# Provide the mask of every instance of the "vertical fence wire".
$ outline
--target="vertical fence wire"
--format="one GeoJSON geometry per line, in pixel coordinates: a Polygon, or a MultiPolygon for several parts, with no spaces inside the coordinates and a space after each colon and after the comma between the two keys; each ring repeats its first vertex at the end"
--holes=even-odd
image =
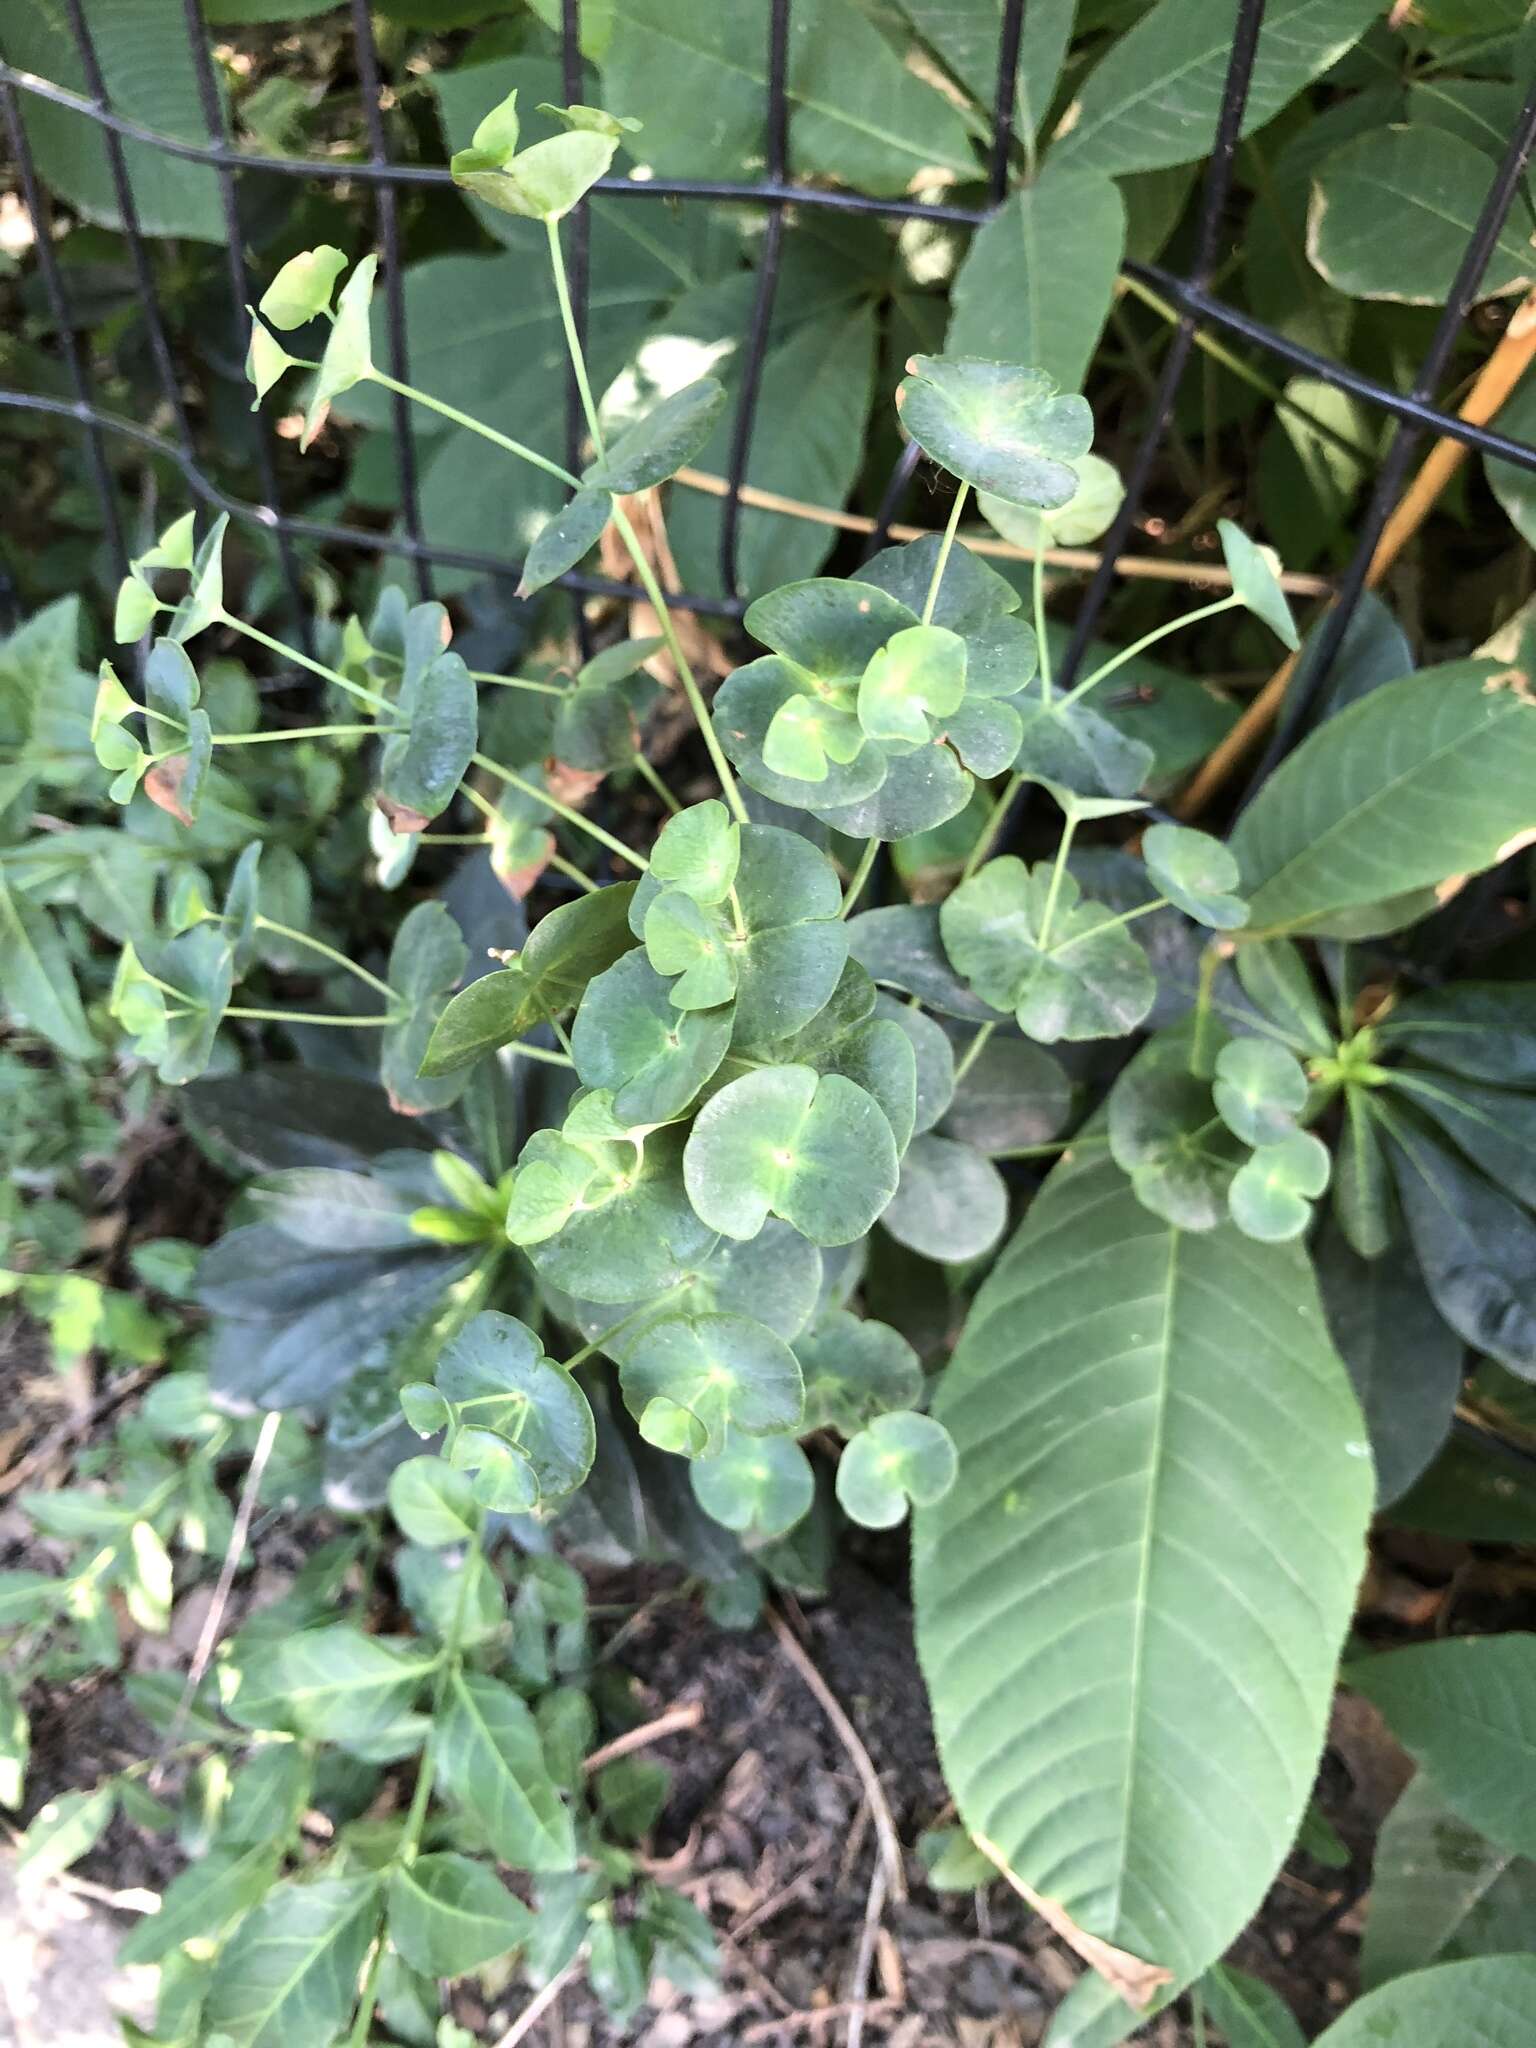
{"type": "MultiPolygon", "coordinates": [[[[396,184],[386,177],[375,183],[376,226],[383,260],[385,309],[391,374],[397,382],[409,382],[409,359],[396,184]]],[[[403,522],[408,539],[415,545],[411,557],[419,595],[425,600],[433,594],[430,561],[419,549],[423,539],[417,459],[410,400],[397,392],[391,395],[394,451],[398,467],[403,522]]],[[[371,162],[381,170],[390,164],[381,75],[368,0],[350,0],[356,57],[371,162]]]]}
{"type": "Polygon", "coordinates": [[[0,82],[0,104],[34,238],[40,273],[78,417],[84,429],[93,484],[116,577],[127,574],[128,554],[102,427],[95,419],[90,381],[75,332],[72,311],[55,248],[51,208],[39,182],[17,90],[8,78],[0,82]]]}
{"type": "MultiPolygon", "coordinates": [[[[1274,731],[1248,787],[1252,794],[1305,733],[1310,714],[1322,703],[1325,686],[1361,596],[1381,536],[1407,482],[1409,467],[1425,432],[1422,425],[1405,420],[1398,423],[1376,479],[1353,554],[1339,582],[1336,598],[1321,622],[1316,641],[1294,673],[1274,731]]],[[[1415,400],[1427,405],[1442,381],[1467,314],[1536,145],[1536,86],[1533,82],[1468,242],[1447,300],[1409,392],[1415,400]]]]}
{"type": "MultiPolygon", "coordinates": [[[[112,127],[98,124],[124,236],[128,242],[143,317],[161,391],[183,450],[192,457],[195,446],[161,309],[149,252],[141,231],[137,206],[128,172],[122,138],[112,127]]],[[[79,56],[90,98],[99,113],[111,111],[111,99],[82,0],[64,0],[70,31],[79,56]]]]}
{"type": "MultiPolygon", "coordinates": [[[[249,433],[262,499],[260,510],[263,525],[272,533],[292,624],[305,654],[313,653],[311,628],[291,536],[282,521],[278,483],[268,423],[258,407],[249,412],[249,433]]],[[[234,360],[238,363],[244,355],[250,317],[245,309],[253,297],[246,264],[244,231],[235,172],[227,160],[216,167],[227,247],[227,266],[234,360]]],[[[198,0],[183,0],[187,36],[204,122],[211,148],[226,151],[229,139],[223,102],[198,0]]]]}

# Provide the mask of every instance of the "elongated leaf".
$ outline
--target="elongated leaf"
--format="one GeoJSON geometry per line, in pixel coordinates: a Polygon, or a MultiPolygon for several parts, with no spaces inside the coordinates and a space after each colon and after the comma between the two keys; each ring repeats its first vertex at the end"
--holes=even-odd
{"type": "Polygon", "coordinates": [[[410,1966],[431,1978],[453,1978],[507,1953],[525,1940],[530,1921],[528,1909],[508,1891],[492,1869],[460,1854],[444,1853],[424,1856],[395,1871],[389,1881],[389,1929],[392,1942],[410,1966]]]}
{"type": "Polygon", "coordinates": [[[1442,1798],[1462,1820],[1516,1855],[1536,1856],[1536,1634],[1514,1633],[1502,1636],[1460,1637],[1422,1644],[1355,1661],[1345,1668],[1343,1679],[1377,1705],[1403,1746],[1434,1779],[1442,1798]]]}
{"type": "Polygon", "coordinates": [[[93,1791],[67,1792],[48,1802],[33,1819],[19,1843],[15,1868],[33,1881],[55,1877],[83,1856],[99,1839],[117,1808],[117,1787],[110,1781],[93,1791]]]}
{"type": "Polygon", "coordinates": [[[1411,994],[1394,1005],[1379,1030],[1383,1047],[1407,1050],[1423,1062],[1478,1080],[1513,1088],[1536,1088],[1536,1035],[1530,1022],[1536,1011],[1536,997],[1530,984],[1463,982],[1411,994]]]}
{"type": "Polygon", "coordinates": [[[541,1871],[573,1869],[575,1850],[571,1819],[545,1761],[537,1727],[525,1702],[508,1686],[488,1676],[460,1672],[452,1680],[446,1711],[437,1726],[439,1764],[445,1788],[478,1820],[498,1858],[518,1868],[541,1871]]]}
{"type": "Polygon", "coordinates": [[[1415,892],[1440,891],[1494,862],[1505,844],[1536,827],[1536,700],[1525,677],[1485,661],[1465,661],[1430,669],[1377,689],[1311,734],[1272,776],[1238,823],[1231,842],[1241,864],[1254,933],[1300,932],[1359,937],[1394,929],[1423,908],[1417,899],[1402,913],[1391,905],[1415,892]]]}
{"type": "MultiPolygon", "coordinates": [[[[1161,0],[1109,48],[1065,118],[1051,153],[1055,163],[1112,173],[1159,168],[1189,162],[1206,154],[1213,140],[1237,22],[1238,0],[1161,0]]],[[[1242,119],[1243,135],[1262,125],[1307,84],[1332,66],[1380,12],[1375,0],[1275,0],[1266,8],[1242,119]]]]}
{"type": "Polygon", "coordinates": [[[1314,2048],[1382,2048],[1383,2043],[1454,2043],[1454,2048],[1522,2048],[1529,2029],[1529,2015],[1536,2006],[1536,1955],[1505,1955],[1444,1964],[1400,1977],[1362,1997],[1314,2043],[1314,2048]]]}
{"type": "MultiPolygon", "coordinates": [[[[1416,124],[1381,127],[1355,138],[1325,158],[1315,174],[1308,218],[1307,249],[1312,263],[1333,286],[1351,296],[1437,306],[1448,298],[1492,181],[1489,158],[1470,142],[1438,129],[1416,124]]],[[[1474,296],[1489,296],[1523,288],[1536,268],[1536,254],[1510,218],[1503,227],[1474,296]]]]}
{"type": "Polygon", "coordinates": [[[125,1965],[160,1963],[188,1939],[214,1939],[269,1891],[280,1859],[280,1848],[266,1841],[231,1849],[216,1849],[181,1873],[165,1890],[158,1912],[142,1919],[130,1932],[119,1951],[119,1961],[125,1965]]]}
{"type": "Polygon", "coordinates": [[[431,1651],[424,1645],[369,1636],[344,1623],[270,1641],[258,1638],[244,1645],[237,1661],[240,1682],[227,1706],[232,1718],[246,1726],[279,1728],[323,1740],[360,1740],[380,1731],[409,1707],[432,1665],[431,1651]]]}
{"type": "MultiPolygon", "coordinates": [[[[761,163],[767,90],[767,15],[761,5],[714,6],[711,0],[615,0],[613,34],[602,66],[606,103],[635,113],[646,124],[636,149],[660,173],[683,176],[744,174],[761,163]]],[[[918,170],[937,165],[968,176],[976,166],[957,110],[903,66],[900,55],[862,14],[833,0],[799,0],[792,23],[788,72],[791,168],[800,174],[823,174],[876,194],[903,192],[918,170]]]]}
{"type": "Polygon", "coordinates": [[[356,1998],[358,1973],[377,1926],[382,1901],[377,1878],[371,1875],[280,1884],[243,1922],[216,1965],[204,2016],[209,2033],[226,2035],[241,2048],[292,2048],[296,2042],[328,2042],[347,2020],[356,1998]]]}
{"type": "Polygon", "coordinates": [[[0,986],[5,1008],[16,1026],[36,1030],[62,1052],[76,1059],[90,1058],[96,1049],[78,995],[73,967],[52,914],[10,890],[0,878],[0,986]]]}
{"type": "Polygon", "coordinates": [[[977,233],[955,277],[946,351],[959,355],[1021,360],[1041,367],[1064,390],[1080,387],[1108,314],[1125,237],[1125,211],[1118,189],[1105,175],[1058,167],[1053,155],[1037,182],[1021,187],[977,233]]]}
{"type": "MultiPolygon", "coordinates": [[[[989,114],[995,105],[1005,0],[899,0],[901,11],[959,81],[989,114]]],[[[1035,0],[1025,8],[1020,38],[1015,97],[1019,133],[1037,134],[1047,113],[1072,31],[1078,0],[1035,0]]]]}
{"type": "Polygon", "coordinates": [[[1364,1424],[1326,1331],[1303,1253],[1249,1242],[1229,1227],[1186,1236],[1145,1211],[1116,1166],[1102,1159],[1058,1168],[980,1296],[933,1407],[960,1450],[960,1481],[944,1503],[916,1515],[914,1573],[919,1645],[946,1770],[963,1822],[1090,1933],[1187,1982],[1216,1960],[1256,1906],[1290,1844],[1316,1768],[1339,1645],[1353,1605],[1372,1490],[1364,1424]]]}
{"type": "Polygon", "coordinates": [[[1205,1975],[1200,1987],[1208,2013],[1227,2038],[1228,2048],[1306,2048],[1299,2025],[1282,1997],[1271,1986],[1241,1971],[1220,1965],[1205,1975]]]}
{"type": "Polygon", "coordinates": [[[1366,1990],[1428,1964],[1536,1947],[1536,1862],[1496,1845],[1464,1821],[1445,1803],[1431,1775],[1421,1771],[1408,1785],[1380,1830],[1373,1861],[1371,1894],[1361,1953],[1361,1981],[1366,1990]]]}

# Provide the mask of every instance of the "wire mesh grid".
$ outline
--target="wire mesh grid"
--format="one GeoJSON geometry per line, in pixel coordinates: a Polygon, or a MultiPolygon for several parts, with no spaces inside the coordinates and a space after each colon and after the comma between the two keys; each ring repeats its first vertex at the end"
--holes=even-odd
{"type": "MultiPolygon", "coordinates": [[[[83,0],[63,0],[86,91],[78,93],[0,61],[0,102],[23,200],[34,224],[36,259],[71,397],[64,399],[0,386],[0,407],[56,416],[79,426],[110,552],[126,568],[126,536],[107,451],[109,435],[176,464],[192,494],[271,538],[295,626],[308,652],[310,631],[293,542],[303,540],[406,559],[422,595],[430,594],[433,565],[515,577],[520,566],[498,555],[436,545],[423,532],[417,453],[407,399],[393,397],[392,430],[401,495],[400,525],[390,533],[292,515],[281,507],[270,424],[252,416],[252,452],[261,502],[235,499],[204,469],[190,426],[124,152],[130,140],[215,171],[224,224],[232,332],[243,354],[249,300],[241,185],[259,176],[363,185],[372,195],[382,272],[389,373],[404,383],[409,369],[398,201],[407,188],[452,184],[447,168],[391,161],[380,66],[368,0],[349,0],[368,154],[362,161],[270,156],[235,147],[229,132],[198,0],[181,0],[207,139],[199,144],[152,130],[113,107],[83,0]],[[163,434],[99,407],[53,238],[50,207],[28,137],[24,106],[31,97],[83,115],[99,132],[139,295],[153,369],[172,431],[163,434]]],[[[1348,563],[1283,709],[1260,774],[1303,733],[1366,585],[1371,560],[1424,436],[1430,432],[1536,472],[1536,447],[1459,417],[1435,402],[1457,339],[1536,143],[1536,83],[1528,92],[1465,247],[1449,298],[1408,390],[1400,391],[1297,342],[1213,293],[1244,112],[1267,0],[1239,0],[1214,141],[1200,191],[1193,263],[1187,273],[1128,259],[1122,268],[1172,303],[1178,318],[1145,426],[1126,469],[1124,498],[1076,614],[1059,681],[1068,686],[1096,629],[1171,420],[1198,327],[1216,328],[1262,349],[1282,363],[1376,408],[1394,423],[1348,563]]],[[[740,516],[780,275],[785,216],[798,207],[979,228],[1007,198],[1014,165],[1014,87],[1027,0],[1002,0],[985,208],[867,195],[797,182],[790,174],[788,53],[792,0],[768,0],[764,175],[756,181],[604,177],[594,191],[635,204],[688,199],[762,207],[766,216],[731,428],[719,540],[722,597],[675,592],[681,606],[709,616],[740,619],[740,516]]],[[[585,597],[643,598],[639,584],[575,569],[559,579],[573,593],[576,631],[586,640],[585,597]]],[[[568,259],[578,327],[584,331],[590,278],[586,205],[567,220],[568,259]]],[[[883,546],[921,455],[908,443],[884,491],[867,550],[883,546]]],[[[579,0],[561,0],[562,81],[569,100],[583,97],[579,0]]],[[[568,379],[565,436],[569,466],[579,468],[582,418],[574,374],[568,379]]]]}

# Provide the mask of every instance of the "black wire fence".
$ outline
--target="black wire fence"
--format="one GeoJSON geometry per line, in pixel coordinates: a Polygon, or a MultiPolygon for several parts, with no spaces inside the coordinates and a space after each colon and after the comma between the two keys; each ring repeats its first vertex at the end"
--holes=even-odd
{"type": "MultiPolygon", "coordinates": [[[[367,0],[349,0],[369,155],[361,161],[270,156],[233,146],[198,0],[181,0],[207,138],[201,145],[151,130],[113,107],[83,0],[62,0],[87,90],[83,95],[0,61],[0,102],[71,398],[0,387],[0,407],[64,418],[83,432],[104,534],[117,563],[126,570],[125,527],[106,450],[111,435],[176,464],[193,495],[271,538],[296,629],[309,647],[295,539],[408,559],[422,595],[429,595],[434,564],[515,579],[520,566],[497,555],[435,545],[423,533],[417,455],[407,399],[394,397],[393,437],[401,494],[401,525],[391,533],[294,516],[281,508],[271,426],[253,414],[251,451],[261,502],[236,500],[201,466],[124,155],[129,141],[215,171],[225,231],[232,340],[243,356],[248,326],[243,187],[259,177],[362,185],[372,193],[382,270],[389,373],[409,381],[398,200],[408,187],[452,185],[447,168],[390,161],[378,50],[367,0]],[[88,118],[99,132],[130,257],[155,375],[172,430],[167,436],[99,407],[53,236],[50,205],[27,137],[27,100],[44,100],[88,118]]],[[[1169,300],[1179,316],[1146,425],[1125,472],[1125,495],[1076,616],[1059,681],[1068,687],[1099,622],[1171,420],[1198,327],[1221,329],[1374,408],[1396,422],[1332,605],[1287,700],[1260,775],[1301,736],[1348,630],[1373,554],[1427,432],[1536,472],[1536,447],[1464,420],[1435,403],[1457,340],[1536,143],[1536,83],[1529,89],[1470,236],[1448,301],[1408,391],[1401,391],[1318,353],[1213,295],[1242,121],[1266,0],[1240,0],[1214,141],[1201,188],[1192,267],[1183,274],[1154,263],[1127,261],[1123,268],[1169,300]]],[[[1002,0],[986,209],[866,195],[794,182],[789,173],[787,61],[792,0],[768,0],[765,175],[757,181],[604,178],[596,191],[635,204],[689,200],[763,207],[766,217],[731,432],[719,544],[722,590],[737,593],[741,509],[778,286],[786,213],[802,207],[979,228],[1007,197],[1014,160],[1014,85],[1027,0],[1002,0]]],[[[891,474],[868,550],[883,546],[921,456],[909,443],[891,474]]],[[[578,322],[584,329],[589,283],[586,207],[567,221],[567,251],[578,322]]],[[[564,91],[572,102],[583,98],[579,0],[561,0],[564,91]]],[[[559,579],[574,594],[578,632],[585,633],[584,596],[644,597],[638,585],[580,570],[559,579]]],[[[582,416],[574,375],[568,381],[565,429],[569,466],[579,468],[582,416]]],[[[679,603],[702,614],[739,619],[746,601],[680,592],[679,603]]]]}

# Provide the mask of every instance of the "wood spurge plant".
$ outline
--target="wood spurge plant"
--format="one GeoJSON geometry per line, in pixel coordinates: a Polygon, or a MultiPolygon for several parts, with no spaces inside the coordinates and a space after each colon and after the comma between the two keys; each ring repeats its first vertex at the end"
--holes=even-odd
{"type": "MultiPolygon", "coordinates": [[[[944,509],[942,530],[754,595],[724,659],[676,597],[655,495],[715,436],[728,393],[712,373],[613,394],[591,370],[561,232],[638,124],[594,105],[539,106],[554,132],[524,143],[516,91],[483,113],[451,176],[477,206],[540,224],[585,428],[579,468],[555,456],[549,417],[487,421],[381,367],[374,259],[313,246],[271,275],[252,310],[246,373],[259,405],[289,393],[308,449],[349,394],[374,385],[558,484],[563,500],[529,535],[517,597],[530,603],[599,550],[648,596],[572,658],[545,633],[513,674],[480,666],[462,619],[387,582],[361,616],[322,610],[304,647],[258,627],[227,519],[180,511],[130,567],[93,698],[73,668],[64,740],[15,789],[74,775],[100,816],[2,854],[0,952],[10,1010],[69,1057],[107,1043],[169,1085],[207,1156],[248,1183],[212,1249],[168,1259],[165,1321],[113,1326],[130,1359],[190,1348],[121,1428],[97,1489],[23,1494],[61,1569],[0,1573],[0,1799],[19,1803],[28,1746],[20,1680],[114,1667],[122,1619],[162,1632],[188,1559],[240,1556],[257,1498],[328,1506],[345,1527],[181,1680],[130,1678],[154,1753],[47,1807],[22,1837],[24,1867],[64,1871],[121,1813],[176,1835],[192,1860],[122,1950],[161,1973],[149,2048],[467,2042],[439,1986],[514,1965],[533,1993],[578,1969],[622,2028],[658,1981],[703,1990],[717,1971],[711,1925],[646,1853],[669,1777],[629,1739],[593,1643],[579,1561],[641,1555],[678,1565],[715,1619],[743,1628],[784,1592],[816,1593],[840,1530],[909,1530],[916,1641],[954,1814],[923,1846],[935,1886],[1011,1885],[1090,1966],[1049,2040],[1112,2044],[1179,1999],[1237,2048],[1302,2040],[1276,1993],[1222,1962],[1305,1830],[1340,1666],[1420,1766],[1378,1845],[1362,1997],[1327,2028],[1327,2046],[1515,2048],[1536,1995],[1536,1637],[1451,1637],[1378,1653],[1349,1637],[1371,1518],[1440,1471],[1470,1349],[1483,1393],[1529,1415],[1536,1360],[1536,1008],[1528,933],[1476,980],[1419,969],[1482,875],[1525,900],[1536,820],[1536,700],[1528,613],[1495,652],[1350,684],[1218,837],[1165,810],[1172,778],[1114,701],[1162,643],[1218,619],[1276,654],[1300,647],[1277,557],[1223,518],[1201,602],[1064,670],[1046,554],[1102,536],[1122,496],[1086,401],[1039,367],[951,349],[910,355],[886,427],[917,444],[944,509]],[[352,957],[310,889],[386,891],[388,944],[352,957]],[[50,905],[69,902],[117,949],[110,989],[84,1002],[50,905]],[[313,684],[306,722],[267,722],[230,649],[313,684]],[[1411,1889],[1442,1837],[1467,1875],[1459,1919],[1411,1889]],[[967,544],[983,525],[1033,556],[1016,581],[967,544]],[[251,1466],[237,1517],[211,1476],[235,1452],[251,1466]],[[1475,1918],[1473,1902],[1519,1882],[1523,1911],[1475,1918]],[[189,1292],[210,1328],[181,1336],[189,1292]]],[[[12,1283],[69,1338],[49,1260],[12,1283]]],[[[1310,232],[1327,266],[1366,261],[1319,207],[1310,232]]],[[[1360,176],[1392,128],[1349,146],[1360,176]]]]}

